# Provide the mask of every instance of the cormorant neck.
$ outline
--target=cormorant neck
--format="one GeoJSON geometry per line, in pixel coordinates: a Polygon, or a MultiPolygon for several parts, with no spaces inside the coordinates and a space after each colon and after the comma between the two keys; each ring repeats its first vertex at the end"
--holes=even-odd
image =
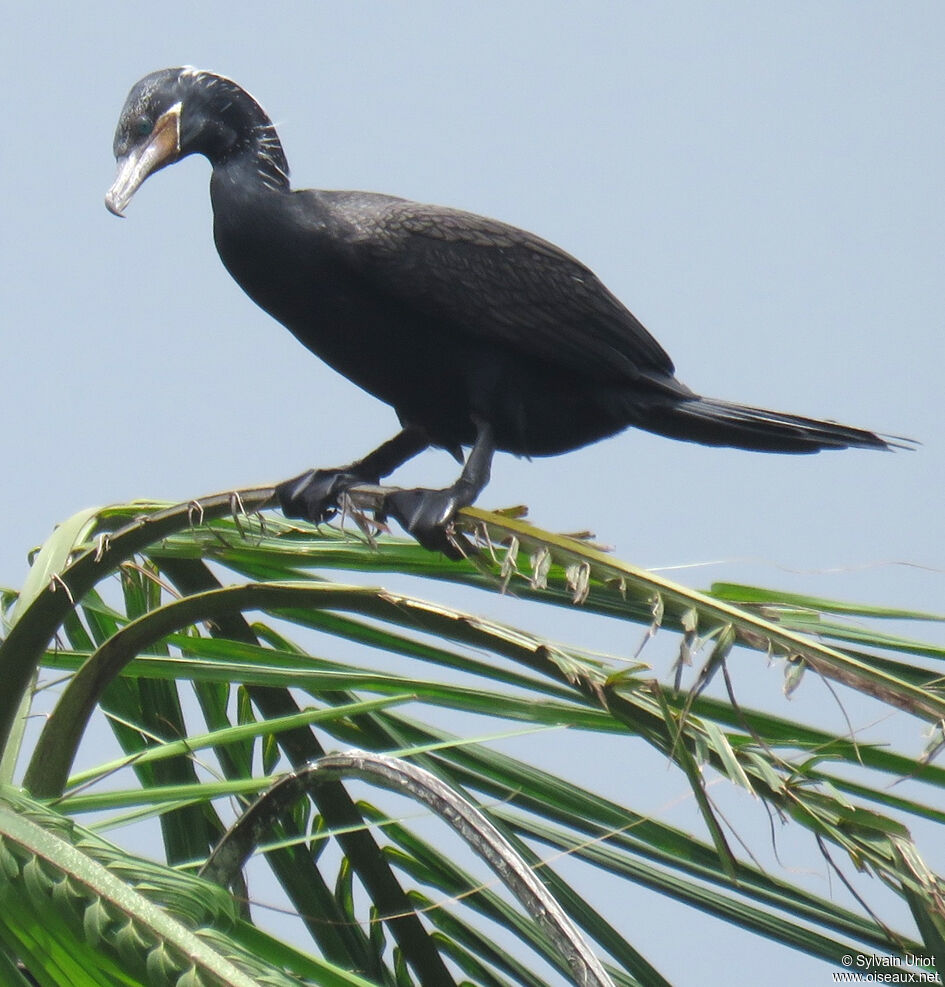
{"type": "Polygon", "coordinates": [[[191,97],[184,100],[181,141],[183,150],[205,154],[215,169],[236,169],[248,180],[276,191],[288,191],[290,187],[288,163],[275,127],[265,112],[247,92],[227,78],[208,72],[190,70],[191,97]]]}
{"type": "Polygon", "coordinates": [[[280,140],[272,123],[268,122],[264,125],[257,125],[251,147],[241,153],[252,162],[257,180],[270,189],[277,191],[290,191],[289,167],[280,140]]]}

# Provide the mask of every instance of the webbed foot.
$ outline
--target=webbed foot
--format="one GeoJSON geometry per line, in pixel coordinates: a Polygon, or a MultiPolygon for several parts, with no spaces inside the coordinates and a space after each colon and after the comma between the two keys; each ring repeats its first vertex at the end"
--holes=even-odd
{"type": "Polygon", "coordinates": [[[300,475],[276,486],[276,494],[284,515],[289,518],[299,518],[318,523],[329,521],[339,510],[339,500],[346,490],[359,484],[379,482],[377,477],[366,477],[350,471],[350,467],[337,469],[311,469],[300,475]]]}
{"type": "Polygon", "coordinates": [[[431,489],[421,488],[396,490],[386,495],[382,510],[378,512],[378,520],[384,520],[391,516],[426,549],[441,552],[451,559],[460,559],[473,553],[474,549],[463,536],[452,531],[452,523],[458,510],[468,503],[468,498],[451,486],[445,489],[431,489]]]}
{"type": "Polygon", "coordinates": [[[338,513],[340,499],[347,490],[360,484],[375,485],[397,467],[428,447],[429,441],[424,433],[413,428],[406,428],[362,459],[346,466],[330,469],[311,469],[300,475],[277,485],[275,489],[280,506],[286,517],[303,519],[318,523],[326,521],[338,513]]]}
{"type": "MultiPolygon", "coordinates": [[[[495,445],[490,424],[476,420],[477,436],[460,476],[454,484],[444,489],[423,488],[394,490],[387,494],[376,514],[378,522],[392,516],[426,549],[442,552],[453,560],[472,555],[476,551],[466,538],[452,530],[454,517],[460,509],[473,503],[488,481],[495,445]]],[[[399,434],[359,461],[337,469],[313,469],[280,484],[274,489],[285,517],[303,518],[318,523],[328,520],[338,512],[340,499],[348,489],[360,484],[375,485],[399,465],[428,447],[430,443],[425,430],[406,426],[399,434]]]]}

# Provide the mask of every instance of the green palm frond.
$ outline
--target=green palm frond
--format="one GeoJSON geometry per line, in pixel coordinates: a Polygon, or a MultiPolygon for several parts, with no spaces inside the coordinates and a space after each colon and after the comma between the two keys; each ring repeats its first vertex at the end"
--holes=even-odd
{"type": "Polygon", "coordinates": [[[945,964],[943,886],[910,833],[915,824],[942,824],[944,772],[934,762],[945,714],[938,664],[945,650],[898,630],[907,621],[918,627],[943,618],[723,583],[701,593],[616,559],[584,539],[542,532],[515,514],[466,509],[461,521],[479,554],[455,563],[388,535],[371,538],[254,513],[271,493],[260,489],[176,506],[138,503],[83,513],[60,527],[39,554],[23,591],[3,593],[5,635],[0,645],[2,780],[21,778],[34,803],[6,788],[0,815],[6,921],[0,918],[0,956],[11,970],[19,959],[44,983],[144,983],[157,962],[165,983],[218,983],[225,963],[265,983],[437,983],[530,984],[569,974],[545,932],[497,889],[496,877],[461,855],[421,809],[395,797],[360,802],[336,779],[286,811],[262,838],[259,853],[300,926],[288,945],[252,925],[255,878],[203,898],[182,868],[200,867],[235,819],[277,778],[337,749],[360,748],[414,763],[479,807],[535,872],[596,949],[615,984],[666,983],[604,902],[587,900],[565,876],[574,866],[651,890],[833,963],[845,955],[935,956],[945,964]],[[779,705],[767,710],[738,702],[734,659],[751,657],[784,670],[786,690],[813,676],[843,697],[866,696],[932,730],[925,754],[911,754],[796,721],[779,705]],[[562,747],[583,736],[617,766],[645,745],[678,769],[697,805],[702,833],[691,833],[652,816],[631,788],[607,797],[558,769],[558,757],[534,763],[506,753],[511,740],[549,735],[562,747]],[[848,907],[758,864],[719,806],[742,791],[808,837],[830,873],[855,891],[848,907]],[[590,625],[635,627],[622,654],[607,656],[481,614],[483,593],[515,598],[507,610],[540,627],[545,614],[575,615],[578,638],[590,625]],[[166,864],[139,861],[72,822],[92,812],[96,831],[156,819],[166,864]],[[864,902],[857,871],[878,880],[913,919],[909,929],[864,902]],[[668,641],[669,674],[657,675],[636,656],[640,639],[668,641]],[[121,752],[89,758],[104,715],[121,752]],[[121,966],[128,942],[140,943],[138,973],[121,966]],[[51,709],[39,686],[46,677],[61,680],[51,709]],[[201,960],[183,967],[184,943],[199,940],[201,960]],[[26,716],[37,706],[50,714],[38,731],[26,716]],[[141,924],[149,908],[178,925],[141,924]],[[48,910],[47,940],[35,939],[38,917],[48,910]],[[78,864],[89,867],[81,895],[74,894],[78,864]],[[109,943],[99,967],[89,966],[100,942],[109,943]],[[703,663],[689,689],[682,685],[696,659],[703,663]],[[512,935],[522,947],[510,956],[502,935],[512,935]]]}

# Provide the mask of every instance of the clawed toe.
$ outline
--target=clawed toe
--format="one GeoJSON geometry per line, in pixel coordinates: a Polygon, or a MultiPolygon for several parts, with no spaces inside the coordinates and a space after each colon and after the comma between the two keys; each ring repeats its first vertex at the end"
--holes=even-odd
{"type": "Polygon", "coordinates": [[[459,559],[472,553],[472,548],[466,540],[452,531],[452,523],[456,513],[463,504],[453,489],[436,490],[420,488],[391,491],[385,498],[382,510],[378,512],[379,519],[392,517],[424,547],[429,550],[441,552],[451,559],[459,559]]]}
{"type": "MultiPolygon", "coordinates": [[[[375,510],[376,521],[381,524],[389,517],[393,517],[425,548],[443,553],[454,560],[475,554],[476,549],[463,535],[453,530],[453,520],[460,509],[473,503],[488,481],[495,444],[490,424],[476,420],[477,436],[460,476],[452,486],[442,489],[413,489],[391,490],[375,510]]],[[[394,469],[431,445],[429,438],[423,428],[407,425],[399,434],[362,459],[341,468],[310,470],[275,487],[277,499],[286,517],[301,518],[318,523],[328,520],[339,512],[339,503],[346,491],[360,484],[375,486],[394,469]]]]}
{"type": "MultiPolygon", "coordinates": [[[[440,490],[417,488],[390,491],[377,512],[377,520],[383,522],[389,517],[393,518],[425,548],[443,553],[452,559],[459,559],[474,551],[466,539],[452,532],[452,523],[456,513],[465,502],[454,488],[440,490]]],[[[283,513],[289,518],[299,518],[318,523],[327,521],[337,514],[339,499],[349,487],[365,482],[364,478],[344,470],[317,470],[313,469],[276,486],[276,494],[283,513]]]]}
{"type": "Polygon", "coordinates": [[[317,523],[328,521],[338,512],[338,501],[344,491],[353,486],[365,482],[364,478],[343,470],[312,469],[294,478],[277,485],[275,489],[280,506],[285,516],[289,518],[299,518],[317,523]]]}

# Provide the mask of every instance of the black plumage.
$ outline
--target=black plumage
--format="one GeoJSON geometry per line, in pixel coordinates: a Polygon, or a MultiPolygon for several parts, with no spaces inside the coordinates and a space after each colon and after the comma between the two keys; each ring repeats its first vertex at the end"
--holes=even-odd
{"type": "Polygon", "coordinates": [[[462,458],[462,446],[473,447],[458,481],[446,490],[401,491],[389,496],[385,508],[427,545],[452,551],[444,530],[457,509],[472,502],[486,484],[496,449],[527,457],[562,453],[634,426],[678,439],[759,451],[801,453],[844,447],[885,448],[895,444],[867,430],[700,397],[675,378],[671,359],[646,329],[588,268],[554,245],[526,231],[470,213],[368,192],[291,191],[286,159],[271,120],[245,91],[225,77],[183,67],[151,73],[133,87],[122,111],[113,146],[120,170],[105,202],[119,216],[148,174],[191,153],[210,159],[215,242],[222,261],[247,294],[330,366],[395,409],[403,431],[366,458],[339,469],[309,471],[277,488],[286,513],[320,520],[331,513],[346,486],[378,480],[431,444],[462,458]]]}

